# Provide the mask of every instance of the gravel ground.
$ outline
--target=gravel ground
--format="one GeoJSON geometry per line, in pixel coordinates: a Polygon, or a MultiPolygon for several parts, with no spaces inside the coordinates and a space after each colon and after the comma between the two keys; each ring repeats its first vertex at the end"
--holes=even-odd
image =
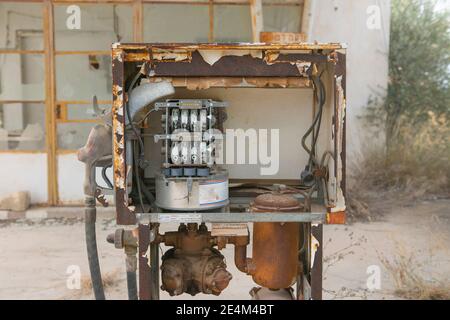
{"type": "MultiPolygon", "coordinates": [[[[395,280],[381,260],[397,260],[403,257],[410,258],[411,269],[406,272],[416,272],[427,278],[450,280],[450,200],[437,200],[429,202],[424,202],[407,207],[393,208],[383,221],[340,226],[327,225],[324,229],[324,299],[395,299],[402,298],[395,295],[395,280]],[[369,290],[367,284],[373,270],[380,271],[381,280],[379,289],[369,290]]],[[[92,299],[93,296],[88,285],[88,269],[84,238],[84,225],[81,218],[54,218],[41,220],[0,220],[1,253],[0,258],[0,299],[92,299]],[[81,270],[81,289],[68,289],[69,270],[81,270]]],[[[106,293],[108,299],[126,299],[125,266],[123,251],[116,249],[105,241],[107,235],[115,230],[115,221],[107,217],[99,220],[97,232],[102,272],[108,282],[106,293]]],[[[191,296],[185,295],[174,297],[180,299],[249,299],[249,290],[255,286],[250,277],[240,273],[233,265],[233,246],[229,246],[223,251],[233,278],[229,286],[219,297],[204,295],[191,296]]],[[[163,231],[176,229],[176,225],[164,225],[163,231]]],[[[161,300],[170,298],[167,293],[161,292],[161,300]]],[[[162,246],[162,251],[168,249],[162,246]]]]}

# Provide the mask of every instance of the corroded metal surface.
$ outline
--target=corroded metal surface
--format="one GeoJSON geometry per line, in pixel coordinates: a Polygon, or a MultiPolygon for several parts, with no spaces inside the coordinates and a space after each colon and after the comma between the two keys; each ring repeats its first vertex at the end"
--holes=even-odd
{"type": "Polygon", "coordinates": [[[271,193],[267,193],[257,197],[251,206],[251,212],[274,212],[278,211],[283,212],[293,212],[302,210],[302,206],[299,201],[292,197],[282,194],[271,193]]]}
{"type": "Polygon", "coordinates": [[[227,286],[232,277],[230,273],[226,270],[226,266],[223,255],[216,249],[212,247],[217,244],[216,238],[212,236],[204,224],[199,226],[195,223],[188,223],[186,227],[183,223],[176,232],[167,232],[162,235],[158,235],[155,242],[174,247],[167,251],[162,258],[161,273],[162,285],[162,289],[168,292],[171,296],[186,293],[193,295],[201,292],[207,294],[219,295],[227,286]]]}
{"type": "Polygon", "coordinates": [[[137,220],[141,223],[163,223],[172,222],[181,223],[194,222],[199,223],[203,222],[208,223],[230,223],[253,222],[303,222],[324,223],[326,218],[326,213],[318,212],[301,212],[277,212],[263,213],[241,212],[232,212],[228,213],[220,212],[215,213],[209,212],[200,212],[196,213],[188,212],[177,212],[176,214],[160,213],[155,212],[151,213],[137,213],[137,220]]]}
{"type": "Polygon", "coordinates": [[[144,62],[144,70],[151,81],[170,78],[173,82],[194,90],[217,86],[222,87],[230,87],[239,86],[243,79],[250,79],[250,85],[263,88],[272,87],[288,88],[310,86],[310,76],[317,66],[330,66],[333,74],[332,85],[334,92],[334,109],[332,139],[334,146],[334,152],[338,159],[335,163],[335,175],[336,187],[334,191],[336,202],[330,205],[330,212],[345,212],[345,111],[346,103],[345,44],[332,43],[326,44],[309,44],[305,43],[287,44],[242,43],[228,44],[173,44],[126,44],[115,43],[112,50],[113,72],[113,124],[114,180],[116,196],[117,220],[118,224],[135,224],[135,204],[130,203],[128,197],[126,175],[128,171],[125,159],[124,104],[126,97],[124,93],[125,76],[131,69],[136,67],[136,62],[144,62]],[[289,79],[305,79],[299,81],[289,79]]]}
{"type": "MultiPolygon", "coordinates": [[[[298,258],[300,234],[300,225],[297,223],[254,223],[253,234],[253,254],[250,265],[251,267],[250,273],[257,284],[272,289],[282,289],[290,287],[296,280],[298,272],[298,258]]],[[[273,211],[290,212],[301,211],[303,207],[298,200],[291,196],[280,194],[265,194],[257,197],[250,207],[250,211],[255,212],[269,212],[273,211]]]]}
{"type": "Polygon", "coordinates": [[[151,49],[180,50],[194,51],[197,50],[333,50],[346,49],[346,44],[342,43],[302,43],[280,44],[254,43],[146,43],[113,43],[113,49],[120,49],[133,51],[139,51],[151,49]]]}
{"type": "Polygon", "coordinates": [[[134,213],[129,209],[128,196],[126,189],[126,165],[125,156],[126,152],[125,147],[125,126],[124,105],[125,99],[124,88],[125,84],[124,77],[124,65],[123,56],[124,54],[122,50],[113,50],[112,57],[113,91],[113,105],[112,109],[113,113],[113,157],[114,179],[116,207],[117,215],[117,224],[124,225],[128,225],[135,224],[136,220],[134,213]]]}
{"type": "Polygon", "coordinates": [[[150,229],[148,225],[139,224],[138,229],[138,255],[139,293],[139,298],[142,300],[151,300],[151,293],[150,286],[151,284],[149,263],[147,253],[150,242],[150,229]]]}

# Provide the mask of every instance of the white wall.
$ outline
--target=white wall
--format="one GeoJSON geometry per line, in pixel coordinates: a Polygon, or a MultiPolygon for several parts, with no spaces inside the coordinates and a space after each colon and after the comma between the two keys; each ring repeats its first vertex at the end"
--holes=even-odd
{"type": "MultiPolygon", "coordinates": [[[[84,163],[78,161],[76,154],[62,154],[57,157],[58,182],[59,200],[65,204],[75,204],[79,205],[83,204],[84,198],[83,186],[84,180],[84,163]]],[[[102,178],[101,177],[101,170],[97,169],[96,175],[97,183],[102,187],[107,187],[102,178]]],[[[113,181],[112,171],[110,168],[106,173],[110,181],[113,181]]],[[[113,198],[111,195],[106,197],[110,204],[113,204],[113,198]]]]}
{"type": "MultiPolygon", "coordinates": [[[[308,158],[301,146],[301,138],[312,121],[312,89],[282,89],[242,88],[213,88],[205,90],[193,91],[185,89],[177,89],[175,94],[176,98],[209,98],[220,101],[226,101],[229,105],[226,109],[227,119],[224,124],[224,129],[257,129],[268,129],[268,142],[271,143],[270,129],[279,129],[279,171],[274,175],[261,175],[261,164],[229,164],[225,166],[229,172],[230,178],[243,179],[261,178],[266,179],[298,179],[302,170],[307,163],[308,158]]],[[[159,156],[162,144],[149,144],[145,154],[153,164],[147,173],[150,177],[154,172],[160,170],[160,164],[163,159],[159,156]]],[[[155,129],[147,131],[152,133],[161,132],[160,115],[153,114],[149,127],[155,129]]],[[[329,136],[328,127],[324,126],[322,131],[323,137],[321,150],[330,149],[325,145],[330,140],[325,137],[329,136]]],[[[327,108],[326,113],[330,114],[331,108],[327,108]]],[[[271,154],[270,143],[267,152],[271,154]]],[[[235,150],[235,163],[237,154],[235,150]]],[[[246,154],[247,163],[249,158],[246,154]]],[[[325,115],[325,119],[330,118],[325,115]]],[[[146,141],[151,142],[150,138],[146,141]]]]}
{"type": "Polygon", "coordinates": [[[20,154],[1,154],[0,156],[0,175],[2,182],[0,185],[0,197],[16,191],[29,191],[31,196],[31,203],[47,203],[47,155],[44,153],[20,154]]]}
{"type": "Polygon", "coordinates": [[[390,0],[311,0],[317,4],[312,6],[313,12],[311,19],[310,41],[329,42],[344,42],[348,44],[347,56],[347,156],[352,157],[360,152],[362,143],[367,142],[366,130],[358,116],[362,114],[370,96],[387,88],[388,72],[389,33],[390,9],[390,0]],[[372,16],[366,12],[370,6],[379,6],[381,15],[381,28],[372,30],[367,27],[367,21],[372,16]]]}

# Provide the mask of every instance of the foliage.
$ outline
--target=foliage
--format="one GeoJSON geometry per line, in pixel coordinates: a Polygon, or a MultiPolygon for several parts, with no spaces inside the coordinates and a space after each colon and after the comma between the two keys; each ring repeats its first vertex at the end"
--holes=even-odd
{"type": "Polygon", "coordinates": [[[400,144],[406,143],[412,132],[420,133],[423,127],[428,125],[433,117],[439,119],[445,118],[450,119],[450,10],[435,10],[436,0],[392,0],[390,36],[389,71],[389,82],[386,97],[382,98],[372,98],[369,102],[368,112],[365,117],[368,122],[382,130],[385,135],[388,154],[400,144]],[[404,131],[408,132],[408,137],[404,136],[404,131]]]}

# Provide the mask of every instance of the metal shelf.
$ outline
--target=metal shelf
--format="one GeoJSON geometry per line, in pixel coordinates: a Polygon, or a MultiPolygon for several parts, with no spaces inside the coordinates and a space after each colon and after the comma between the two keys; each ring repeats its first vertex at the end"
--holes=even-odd
{"type": "Polygon", "coordinates": [[[326,213],[310,213],[300,212],[296,213],[276,212],[266,213],[234,212],[230,213],[218,212],[179,212],[175,213],[140,213],[136,215],[139,223],[199,223],[203,222],[208,223],[232,223],[255,222],[298,222],[319,223],[323,223],[326,217],[326,213]]]}

